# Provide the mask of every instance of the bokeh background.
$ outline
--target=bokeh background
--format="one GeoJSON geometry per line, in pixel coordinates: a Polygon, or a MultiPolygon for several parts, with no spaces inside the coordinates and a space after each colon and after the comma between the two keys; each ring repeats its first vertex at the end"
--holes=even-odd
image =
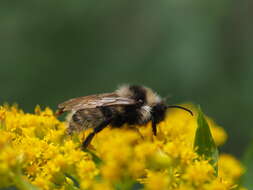
{"type": "Polygon", "coordinates": [[[97,93],[113,91],[119,84],[128,83],[150,86],[163,96],[170,96],[169,103],[174,104],[190,101],[201,105],[204,112],[215,119],[217,123],[225,128],[229,135],[229,140],[221,150],[241,156],[252,138],[253,90],[252,86],[253,78],[253,39],[252,35],[253,1],[249,0],[238,1],[234,0],[195,0],[191,1],[183,0],[158,0],[154,1],[144,0],[135,1],[119,0],[96,1],[92,0],[68,0],[54,1],[50,0],[16,1],[8,1],[2,0],[0,6],[0,103],[7,102],[11,103],[16,102],[26,111],[32,112],[36,104],[56,108],[57,104],[69,98],[97,93]]]}

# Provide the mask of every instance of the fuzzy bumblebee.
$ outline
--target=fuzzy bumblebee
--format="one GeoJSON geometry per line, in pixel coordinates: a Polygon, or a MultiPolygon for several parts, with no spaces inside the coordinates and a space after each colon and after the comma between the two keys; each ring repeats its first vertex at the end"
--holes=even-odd
{"type": "Polygon", "coordinates": [[[133,85],[126,85],[122,86],[114,92],[87,96],[71,99],[58,105],[58,113],[60,114],[67,111],[71,112],[69,119],[69,124],[67,129],[67,133],[70,134],[77,131],[78,132],[85,130],[89,128],[93,128],[93,132],[89,134],[82,145],[85,150],[95,135],[97,133],[104,129],[104,128],[110,124],[113,127],[120,127],[124,124],[135,125],[143,125],[151,121],[153,134],[156,135],[157,131],[156,125],[163,120],[164,120],[166,111],[169,108],[179,108],[189,112],[192,115],[191,111],[183,107],[174,105],[167,105],[164,100],[153,91],[149,88],[143,86],[133,85]]]}

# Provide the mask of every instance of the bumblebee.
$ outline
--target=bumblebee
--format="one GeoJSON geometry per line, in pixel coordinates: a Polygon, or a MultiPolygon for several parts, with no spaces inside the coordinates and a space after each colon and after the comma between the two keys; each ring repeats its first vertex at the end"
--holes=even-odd
{"type": "Polygon", "coordinates": [[[133,125],[143,125],[151,121],[153,134],[157,135],[157,124],[164,120],[167,108],[178,108],[186,111],[193,115],[190,109],[175,105],[167,105],[163,99],[152,90],[147,87],[136,85],[123,85],[115,91],[111,93],[98,94],[71,99],[58,105],[58,114],[65,112],[70,112],[68,124],[67,133],[71,135],[74,132],[80,132],[89,128],[93,128],[93,132],[89,134],[82,144],[82,148],[86,149],[92,140],[94,136],[110,124],[113,127],[120,127],[124,124],[133,125]]]}

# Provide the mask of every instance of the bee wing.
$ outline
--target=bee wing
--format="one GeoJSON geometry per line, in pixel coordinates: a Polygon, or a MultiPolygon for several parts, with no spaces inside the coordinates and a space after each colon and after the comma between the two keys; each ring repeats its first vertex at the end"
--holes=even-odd
{"type": "Polygon", "coordinates": [[[74,110],[75,111],[82,109],[95,108],[103,106],[123,105],[131,105],[136,103],[136,101],[132,99],[118,96],[116,93],[107,93],[103,94],[93,95],[81,97],[71,99],[58,105],[58,108],[62,111],[60,112],[70,111],[74,110]]]}

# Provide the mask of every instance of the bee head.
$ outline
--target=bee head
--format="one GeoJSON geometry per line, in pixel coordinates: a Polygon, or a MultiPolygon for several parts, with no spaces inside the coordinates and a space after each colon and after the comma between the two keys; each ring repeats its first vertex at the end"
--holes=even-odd
{"type": "Polygon", "coordinates": [[[158,123],[163,120],[164,120],[167,108],[167,105],[165,103],[161,102],[162,103],[158,103],[153,106],[152,107],[152,111],[151,109],[152,116],[156,123],[158,123]]]}

